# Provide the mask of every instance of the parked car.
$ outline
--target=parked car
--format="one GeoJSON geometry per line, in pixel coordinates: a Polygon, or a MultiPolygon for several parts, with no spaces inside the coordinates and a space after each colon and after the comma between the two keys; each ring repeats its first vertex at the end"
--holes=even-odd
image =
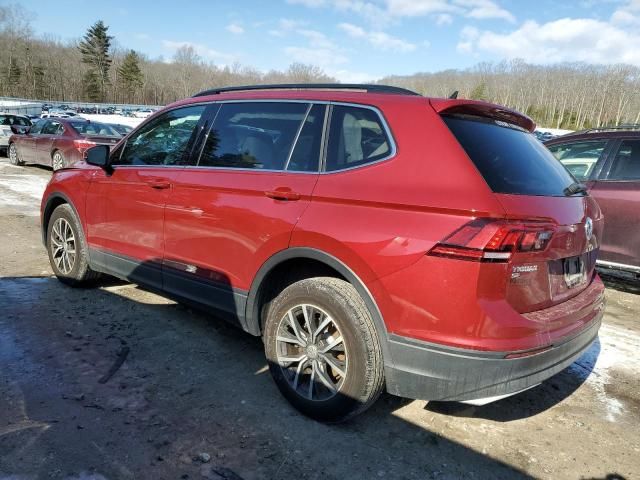
{"type": "Polygon", "coordinates": [[[640,274],[640,230],[637,226],[640,222],[640,124],[623,126],[595,128],[563,136],[545,143],[551,152],[559,159],[577,180],[584,183],[591,196],[596,199],[605,216],[605,224],[597,266],[640,274]]]}
{"type": "Polygon", "coordinates": [[[556,137],[556,135],[555,135],[550,132],[545,132],[537,130],[533,131],[537,139],[543,142],[550,140],[556,137]]]}
{"type": "Polygon", "coordinates": [[[114,145],[120,140],[121,136],[117,131],[107,124],[93,122],[79,118],[68,119],[64,118],[52,118],[48,119],[42,119],[27,130],[21,132],[13,128],[14,133],[9,139],[9,158],[11,163],[15,165],[30,164],[40,164],[50,166],[55,170],[70,166],[83,158],[84,153],[87,149],[96,145],[114,145]]]}
{"type": "Polygon", "coordinates": [[[133,112],[133,117],[138,118],[146,118],[153,114],[155,112],[151,109],[141,109],[133,112]]]}
{"type": "Polygon", "coordinates": [[[123,136],[124,136],[131,132],[133,129],[132,127],[128,125],[118,124],[109,124],[110,126],[123,136]]]}
{"type": "Polygon", "coordinates": [[[262,335],[269,369],[280,391],[300,412],[322,421],[341,421],[369,408],[383,389],[403,397],[484,403],[531,388],[572,364],[595,340],[603,314],[604,288],[594,268],[604,221],[596,202],[532,134],[533,120],[515,111],[480,101],[426,98],[395,86],[338,84],[240,87],[207,91],[167,107],[142,124],[110,151],[100,146],[87,150],[86,161],[53,177],[44,194],[41,209],[43,239],[55,274],[66,285],[85,285],[102,273],[124,278],[217,313],[254,335],[262,335]]]}
{"type": "Polygon", "coordinates": [[[8,149],[9,139],[13,133],[11,129],[12,126],[27,128],[31,126],[32,124],[31,120],[26,116],[10,114],[0,113],[0,152],[6,156],[8,155],[8,149]]]}

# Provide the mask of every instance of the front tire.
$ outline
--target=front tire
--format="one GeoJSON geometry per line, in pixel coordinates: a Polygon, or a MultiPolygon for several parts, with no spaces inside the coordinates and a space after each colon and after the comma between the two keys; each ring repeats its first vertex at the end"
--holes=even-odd
{"type": "Polygon", "coordinates": [[[71,286],[86,286],[94,280],[99,277],[99,273],[90,269],[89,263],[88,249],[81,224],[69,204],[62,204],[54,210],[48,222],[47,235],[47,249],[52,270],[60,281],[71,286]]]}
{"type": "Polygon", "coordinates": [[[24,162],[20,159],[18,151],[16,145],[13,143],[9,144],[8,153],[9,160],[12,165],[19,166],[24,165],[24,162]]]}
{"type": "Polygon", "coordinates": [[[334,423],[346,420],[364,411],[375,402],[383,388],[383,363],[379,340],[369,312],[364,302],[352,285],[344,280],[328,277],[317,277],[296,282],[284,289],[274,301],[268,312],[264,330],[265,350],[271,374],[280,391],[294,407],[304,414],[319,421],[334,423]]]}

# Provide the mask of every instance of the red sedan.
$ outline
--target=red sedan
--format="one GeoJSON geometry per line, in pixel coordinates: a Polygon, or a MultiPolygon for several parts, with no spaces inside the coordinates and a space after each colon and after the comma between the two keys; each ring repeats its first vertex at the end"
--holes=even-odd
{"type": "Polygon", "coordinates": [[[40,120],[30,128],[22,131],[14,130],[14,134],[9,138],[9,157],[11,164],[20,165],[27,163],[51,166],[54,171],[71,165],[82,158],[86,150],[96,145],[114,145],[122,138],[121,134],[109,125],[80,118],[66,119],[58,118],[40,120]]]}

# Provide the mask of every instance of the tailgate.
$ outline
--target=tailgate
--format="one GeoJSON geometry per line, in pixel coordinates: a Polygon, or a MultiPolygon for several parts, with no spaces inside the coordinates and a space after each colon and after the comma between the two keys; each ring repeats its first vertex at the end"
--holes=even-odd
{"type": "Polygon", "coordinates": [[[507,301],[519,312],[528,312],[550,307],[577,295],[588,286],[595,272],[595,262],[603,229],[603,217],[597,204],[591,196],[567,197],[537,197],[495,194],[511,218],[534,218],[555,224],[555,231],[548,246],[545,251],[532,253],[520,252],[514,254],[509,265],[509,277],[506,292],[507,301]]]}

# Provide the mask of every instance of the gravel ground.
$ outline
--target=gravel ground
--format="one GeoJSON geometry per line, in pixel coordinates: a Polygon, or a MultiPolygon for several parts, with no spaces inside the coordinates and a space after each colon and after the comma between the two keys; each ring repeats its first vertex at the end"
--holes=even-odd
{"type": "Polygon", "coordinates": [[[35,167],[14,167],[0,159],[0,467],[1,480],[54,479],[361,479],[379,478],[422,479],[498,479],[529,478],[570,479],[640,478],[640,284],[607,276],[608,307],[598,342],[577,362],[542,385],[517,396],[481,407],[452,403],[408,401],[385,394],[369,412],[342,426],[325,426],[302,417],[288,406],[269,377],[260,340],[249,336],[223,322],[126,283],[106,280],[96,289],[70,289],[52,278],[38,228],[38,200],[51,171],[35,167]],[[129,352],[121,368],[105,384],[100,382],[119,356],[129,352]]]}

